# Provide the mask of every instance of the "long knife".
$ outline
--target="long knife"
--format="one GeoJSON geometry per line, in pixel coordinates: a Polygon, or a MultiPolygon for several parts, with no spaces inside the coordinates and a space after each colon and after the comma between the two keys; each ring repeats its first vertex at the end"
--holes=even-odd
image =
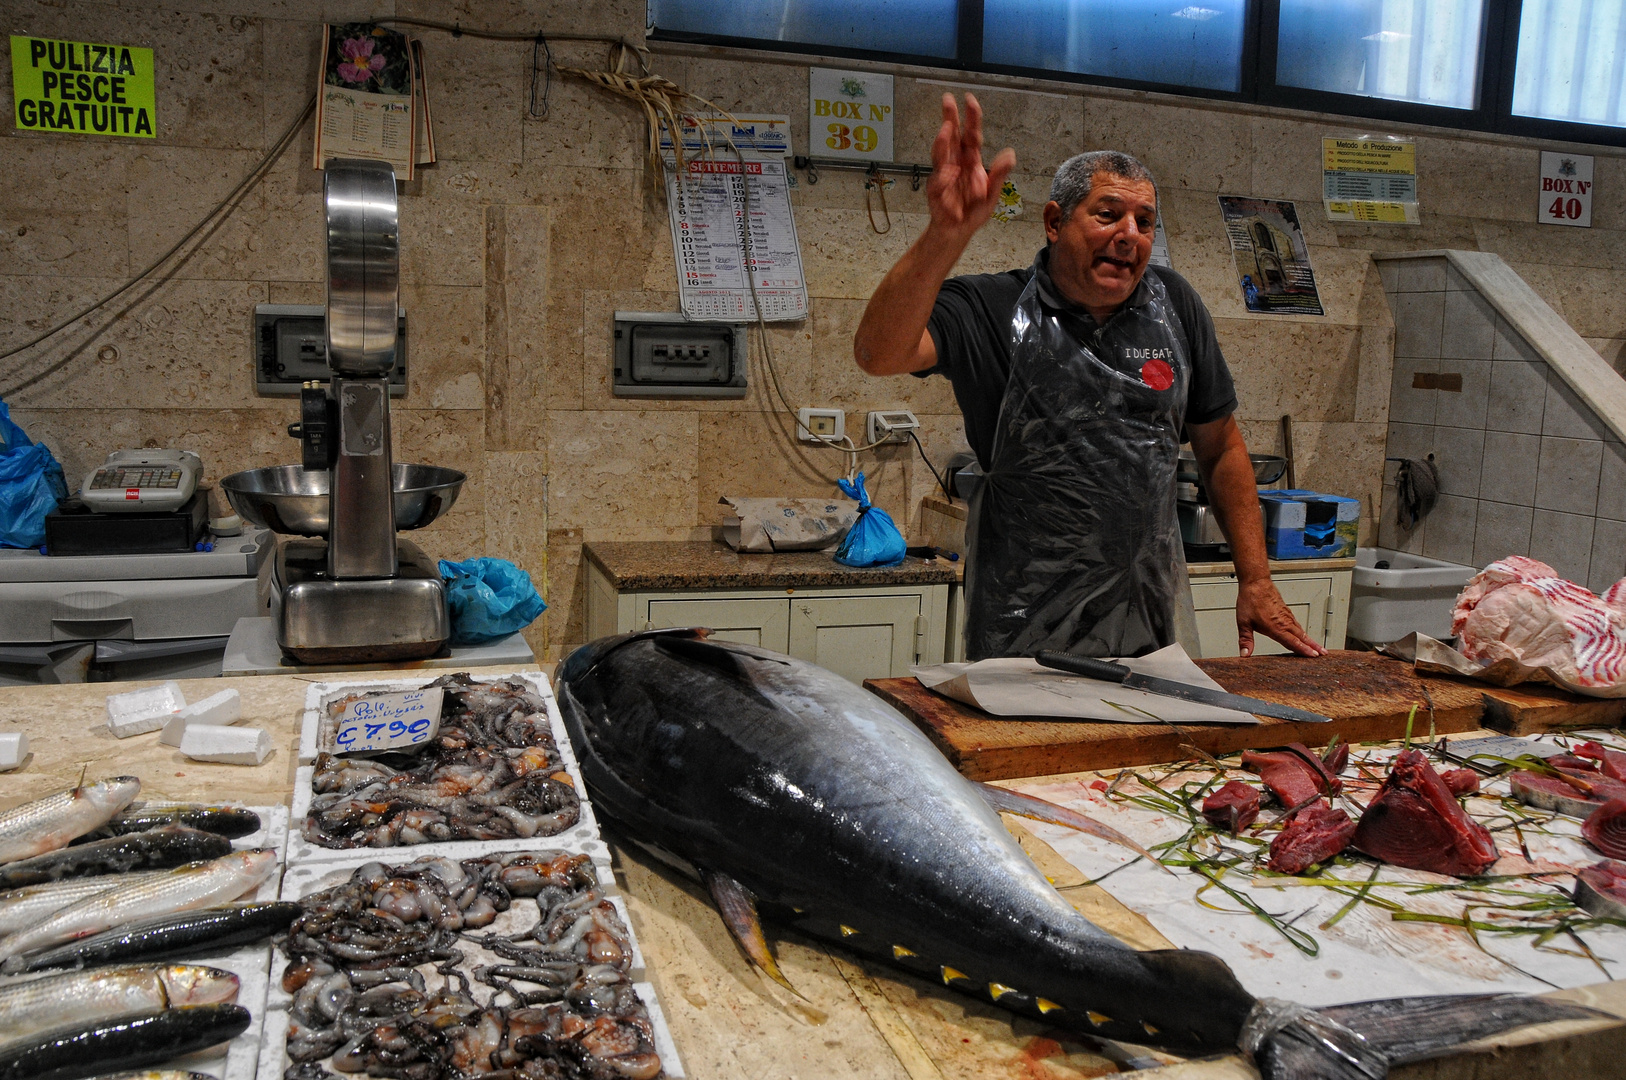
{"type": "Polygon", "coordinates": [[[1313,712],[1249,697],[1134,672],[1128,667],[1095,658],[1048,650],[1042,650],[1034,657],[1041,666],[1112,683],[1158,695],[1254,714],[1302,722],[1329,723],[1333,718],[1313,712]]]}

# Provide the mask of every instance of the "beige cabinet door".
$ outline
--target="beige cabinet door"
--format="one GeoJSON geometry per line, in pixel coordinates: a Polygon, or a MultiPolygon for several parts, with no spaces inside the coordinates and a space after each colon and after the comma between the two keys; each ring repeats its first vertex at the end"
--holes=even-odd
{"type": "MultiPolygon", "coordinates": [[[[1204,658],[1239,656],[1235,617],[1235,609],[1238,589],[1235,579],[1226,578],[1215,581],[1194,581],[1191,586],[1195,609],[1200,647],[1204,658]]],[[[1333,582],[1331,576],[1309,576],[1300,578],[1277,576],[1276,584],[1288,608],[1313,639],[1327,645],[1328,621],[1333,582]]],[[[1274,641],[1256,633],[1254,655],[1280,654],[1289,651],[1274,641]]]]}
{"type": "Polygon", "coordinates": [[[653,600],[649,601],[648,628],[709,627],[716,639],[743,643],[781,652],[789,652],[789,603],[783,598],[769,599],[707,599],[653,600]]]}
{"type": "Polygon", "coordinates": [[[919,595],[878,595],[837,598],[790,598],[790,654],[829,669],[857,684],[869,678],[883,678],[907,675],[909,666],[917,662],[917,632],[921,611],[919,595]]]}

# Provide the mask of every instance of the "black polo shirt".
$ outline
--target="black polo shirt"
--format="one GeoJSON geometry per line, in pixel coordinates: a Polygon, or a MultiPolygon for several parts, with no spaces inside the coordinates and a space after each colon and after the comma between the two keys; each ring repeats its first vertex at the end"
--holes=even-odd
{"type": "MultiPolygon", "coordinates": [[[[989,466],[994,434],[1010,371],[1013,316],[1018,299],[1035,269],[1031,267],[998,274],[968,275],[948,279],[940,289],[928,325],[938,357],[935,367],[915,374],[920,377],[939,373],[950,380],[963,415],[968,443],[984,467],[989,466]]],[[[1191,375],[1183,423],[1200,424],[1220,419],[1236,411],[1237,402],[1233,381],[1215,335],[1212,319],[1194,288],[1175,271],[1151,265],[1145,272],[1160,279],[1185,330],[1191,375]]],[[[1061,314],[1063,325],[1080,341],[1088,342],[1100,327],[1087,311],[1057,294],[1045,273],[1039,287],[1041,302],[1061,314]]],[[[1148,302],[1150,291],[1144,279],[1124,306],[1139,306],[1148,302]]],[[[1131,374],[1138,372],[1140,361],[1125,360],[1123,370],[1131,374]]],[[[1035,261],[1047,264],[1048,249],[1035,261]]],[[[1115,367],[1118,357],[1100,357],[1115,367]]]]}

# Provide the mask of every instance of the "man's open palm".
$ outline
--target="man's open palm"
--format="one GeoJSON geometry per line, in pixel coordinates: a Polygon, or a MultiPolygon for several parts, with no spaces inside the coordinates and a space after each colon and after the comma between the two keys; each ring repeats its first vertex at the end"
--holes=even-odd
{"type": "Polygon", "coordinates": [[[982,160],[982,110],[974,95],[965,94],[965,117],[963,125],[953,95],[945,92],[942,102],[944,121],[932,146],[933,171],[927,189],[931,218],[936,225],[958,231],[973,232],[989,219],[997,203],[1005,180],[1014,168],[1016,160],[1014,151],[1006,147],[986,168],[982,160]]]}

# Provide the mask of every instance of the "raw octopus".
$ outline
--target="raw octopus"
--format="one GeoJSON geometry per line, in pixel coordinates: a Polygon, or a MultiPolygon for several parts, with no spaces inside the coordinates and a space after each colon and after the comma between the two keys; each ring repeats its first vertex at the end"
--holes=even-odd
{"type": "Polygon", "coordinates": [[[614,907],[602,894],[589,857],[553,851],[507,853],[462,861],[432,857],[393,867],[374,862],[358,868],[345,883],[302,899],[303,913],[290,928],[281,948],[290,960],[281,985],[293,995],[284,1080],[322,1080],[331,1076],[319,1062],[328,1057],[337,1071],[416,1080],[452,1080],[502,1069],[511,1077],[562,1080],[649,1080],[661,1073],[651,1022],[629,979],[631,940],[614,907]],[[515,904],[515,898],[534,898],[539,917],[530,928],[514,935],[475,934],[515,904]],[[471,965],[468,953],[477,947],[509,963],[471,965]],[[424,968],[430,966],[440,985],[431,989],[424,968]]]}
{"type": "Polygon", "coordinates": [[[1270,846],[1269,868],[1280,873],[1297,874],[1312,865],[1326,861],[1340,853],[1349,845],[1357,830],[1356,824],[1343,810],[1328,807],[1318,802],[1314,802],[1291,815],[1270,846]]]}
{"type": "Polygon", "coordinates": [[[1626,799],[1611,798],[1586,818],[1581,827],[1582,836],[1591,846],[1604,855],[1614,859],[1626,859],[1626,799]]]}
{"type": "Polygon", "coordinates": [[[1225,829],[1233,834],[1240,833],[1258,817],[1260,806],[1260,796],[1257,788],[1238,780],[1231,780],[1205,798],[1202,807],[1202,814],[1214,826],[1225,829]]]}
{"type": "MultiPolygon", "coordinates": [[[[1283,806],[1289,809],[1302,806],[1321,795],[1335,795],[1341,790],[1342,784],[1333,770],[1302,743],[1291,743],[1284,749],[1264,752],[1248,751],[1242,755],[1242,768],[1259,773],[1262,780],[1283,806]]],[[[1342,759],[1347,761],[1347,748],[1342,759]]]]}
{"type": "Polygon", "coordinates": [[[1601,597],[1573,582],[1560,578],[1551,566],[1523,556],[1512,556],[1493,563],[1471,579],[1457,599],[1453,612],[1452,633],[1460,637],[1463,655],[1489,663],[1511,659],[1528,667],[1550,669],[1562,679],[1576,685],[1607,687],[1626,680],[1626,581],[1616,583],[1601,597]]]}
{"type": "Polygon", "coordinates": [[[1488,830],[1467,816],[1451,790],[1430,765],[1424,752],[1404,749],[1395,759],[1389,776],[1362,816],[1352,842],[1358,850],[1393,865],[1457,876],[1476,876],[1498,859],[1498,852],[1488,830]]]}
{"type": "Polygon", "coordinates": [[[435,680],[445,691],[440,732],[402,768],[394,768],[380,760],[318,756],[313,779],[313,796],[304,831],[308,840],[329,848],[388,847],[437,841],[524,838],[556,835],[578,823],[581,806],[550,731],[545,702],[517,679],[478,684],[463,673],[435,680]]]}

